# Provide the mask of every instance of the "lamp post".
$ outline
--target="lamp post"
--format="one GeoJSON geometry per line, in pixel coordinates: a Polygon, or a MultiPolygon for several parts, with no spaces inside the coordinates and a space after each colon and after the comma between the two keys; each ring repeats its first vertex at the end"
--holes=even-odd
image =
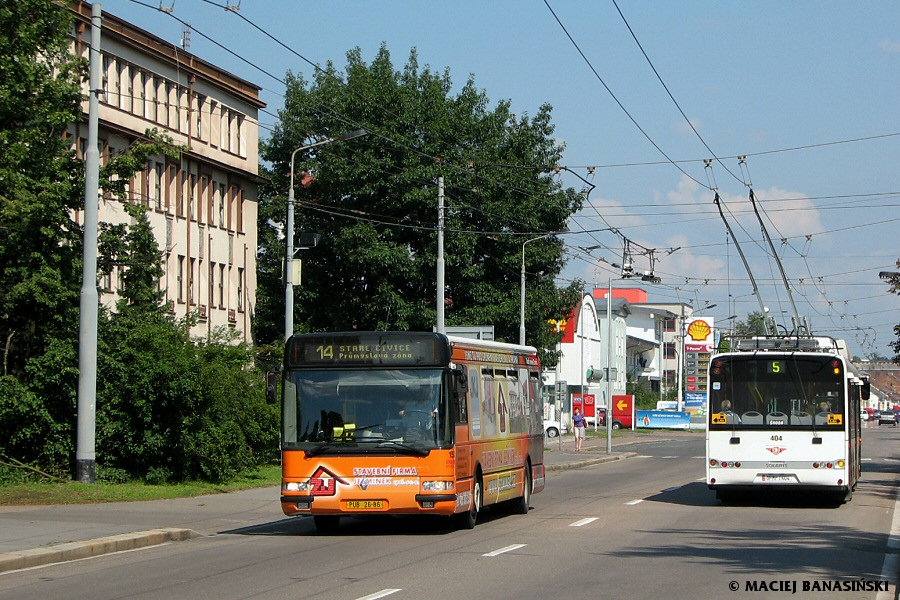
{"type": "Polygon", "coordinates": [[[285,271],[285,341],[287,341],[293,333],[293,311],[294,307],[293,294],[293,274],[292,263],[294,250],[293,246],[294,228],[294,165],[295,157],[298,152],[338,141],[344,141],[363,136],[368,133],[364,128],[297,148],[291,153],[290,170],[290,184],[287,203],[285,271]]]}
{"type": "Polygon", "coordinates": [[[519,340],[519,345],[525,345],[525,278],[526,274],[525,265],[525,248],[528,243],[556,235],[569,232],[565,228],[564,230],[556,231],[545,234],[526,240],[522,245],[522,254],[520,284],[520,317],[519,340]]]}

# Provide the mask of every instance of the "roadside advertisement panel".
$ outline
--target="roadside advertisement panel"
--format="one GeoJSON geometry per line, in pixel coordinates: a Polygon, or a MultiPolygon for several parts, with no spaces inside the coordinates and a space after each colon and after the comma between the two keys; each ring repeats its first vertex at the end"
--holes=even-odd
{"type": "Polygon", "coordinates": [[[689,429],[690,423],[690,416],[688,412],[637,410],[637,428],[657,428],[680,429],[689,429]]]}

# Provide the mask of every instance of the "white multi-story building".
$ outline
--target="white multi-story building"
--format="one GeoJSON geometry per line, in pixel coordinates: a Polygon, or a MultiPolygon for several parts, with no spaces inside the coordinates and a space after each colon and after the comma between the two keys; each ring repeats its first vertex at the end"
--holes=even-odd
{"type": "MultiPolygon", "coordinates": [[[[200,320],[190,333],[201,338],[217,327],[234,327],[240,340],[249,341],[256,286],[258,160],[258,111],[265,106],[259,99],[260,88],[184,51],[184,50],[110,14],[103,13],[101,34],[102,82],[99,97],[99,147],[101,164],[142,138],[149,128],[171,137],[182,150],[179,158],[151,157],[145,169],[127,182],[128,202],[144,204],[163,257],[164,274],[159,284],[169,311],[179,318],[195,310],[200,320]]],[[[91,35],[91,5],[80,1],[70,8],[75,17],[71,48],[74,54],[88,58],[91,35]]],[[[121,266],[101,275],[101,303],[112,308],[118,298],[125,267],[121,266]]],[[[114,224],[130,222],[120,200],[106,196],[100,200],[99,221],[114,224]]],[[[88,101],[84,102],[84,121],[71,126],[69,132],[78,155],[83,157],[87,136],[88,101]]]]}

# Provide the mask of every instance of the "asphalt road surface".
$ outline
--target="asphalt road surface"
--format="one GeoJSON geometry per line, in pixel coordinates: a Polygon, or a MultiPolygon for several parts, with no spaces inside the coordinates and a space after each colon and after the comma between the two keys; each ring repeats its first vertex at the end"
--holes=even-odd
{"type": "Polygon", "coordinates": [[[896,597],[897,573],[896,548],[888,549],[897,498],[900,428],[865,429],[863,477],[851,502],[840,505],[821,503],[816,498],[776,497],[732,505],[721,504],[705,486],[703,435],[683,436],[671,441],[630,446],[637,457],[549,474],[546,490],[533,496],[528,516],[488,510],[473,531],[452,530],[444,520],[418,518],[344,519],[336,535],[318,535],[310,519],[273,516],[271,522],[180,542],[0,575],[0,598],[21,600],[188,599],[232,600],[359,599],[427,599],[662,598],[668,600],[708,598],[758,598],[786,595],[796,598],[886,599],[896,597]],[[820,591],[836,583],[865,589],[836,592],[820,591]]]}

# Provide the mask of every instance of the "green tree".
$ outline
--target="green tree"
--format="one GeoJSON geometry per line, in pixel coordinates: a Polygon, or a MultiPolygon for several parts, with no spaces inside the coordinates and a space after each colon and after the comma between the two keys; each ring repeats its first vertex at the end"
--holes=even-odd
{"type": "MultiPolygon", "coordinates": [[[[889,344],[896,354],[892,360],[900,365],[900,324],[894,326],[894,332],[898,338],[889,344]]],[[[896,294],[900,295],[900,275],[895,274],[889,277],[890,292],[896,294]]],[[[900,269],[900,260],[898,260],[896,264],[897,268],[900,269]]]]}
{"type": "Polygon", "coordinates": [[[81,118],[81,81],[86,73],[85,63],[68,54],[69,13],[64,4],[39,0],[25,0],[3,4],[0,10],[0,137],[0,227],[0,265],[0,342],[3,346],[3,373],[27,384],[29,361],[45,354],[54,339],[70,337],[77,331],[81,265],[81,231],[71,219],[72,211],[83,206],[82,165],[75,158],[64,135],[67,125],[81,118]]]}
{"type": "MultiPolygon", "coordinates": [[[[494,325],[497,338],[517,342],[519,318],[519,280],[523,242],[544,232],[562,230],[568,217],[582,207],[581,195],[571,188],[563,189],[549,168],[558,163],[563,148],[554,140],[549,105],[541,106],[534,117],[513,114],[507,100],[490,107],[486,93],[477,89],[471,77],[455,95],[449,74],[419,68],[414,50],[402,71],[396,71],[384,46],[369,66],[363,62],[358,49],[349,52],[343,74],[330,64],[309,83],[288,73],[285,105],[271,139],[261,147],[261,155],[272,167],[267,173],[272,184],[260,192],[260,252],[256,340],[266,342],[283,336],[282,240],[291,153],[317,136],[334,136],[362,126],[371,133],[365,138],[330,144],[295,155],[295,182],[310,172],[313,182],[296,186],[297,231],[320,233],[322,242],[315,249],[303,251],[303,285],[295,289],[295,327],[300,331],[359,329],[429,330],[435,325],[438,177],[444,177],[446,204],[445,241],[446,325],[494,325]]],[[[561,240],[550,238],[527,246],[527,341],[543,349],[554,349],[558,336],[546,321],[563,318],[578,300],[579,281],[560,292],[553,283],[564,265],[561,240]]]]}

